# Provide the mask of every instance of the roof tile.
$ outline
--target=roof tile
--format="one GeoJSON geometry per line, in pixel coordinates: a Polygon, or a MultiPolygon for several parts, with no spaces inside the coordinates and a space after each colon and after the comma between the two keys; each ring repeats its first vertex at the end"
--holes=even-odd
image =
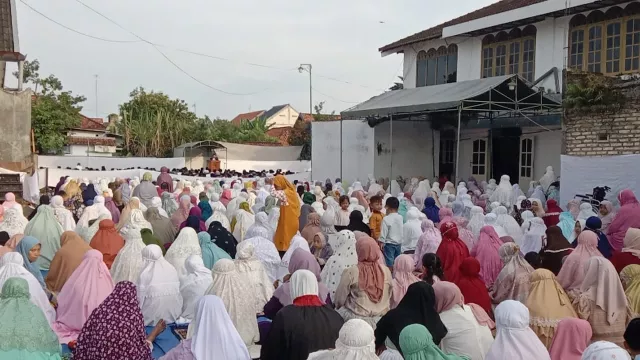
{"type": "Polygon", "coordinates": [[[266,111],[263,110],[260,110],[251,112],[243,113],[242,113],[233,118],[231,121],[234,125],[239,125],[243,122],[241,121],[247,120],[251,121],[260,116],[266,111]]]}
{"type": "Polygon", "coordinates": [[[524,7],[545,1],[547,0],[502,0],[459,17],[438,25],[409,36],[379,48],[380,52],[390,51],[407,45],[422,41],[436,39],[441,37],[443,28],[467,22],[489,16],[524,7]]]}

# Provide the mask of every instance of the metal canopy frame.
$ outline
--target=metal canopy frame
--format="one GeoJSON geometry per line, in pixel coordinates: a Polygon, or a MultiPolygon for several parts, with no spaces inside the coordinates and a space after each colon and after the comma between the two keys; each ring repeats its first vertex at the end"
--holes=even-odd
{"type": "MultiPolygon", "coordinates": [[[[227,152],[227,148],[219,143],[215,141],[209,140],[203,140],[205,141],[200,141],[182,144],[174,149],[174,156],[175,154],[175,150],[182,149],[182,157],[186,157],[186,151],[197,148],[208,148],[219,149],[221,148],[225,150],[225,166],[227,163],[228,154],[227,152]]],[[[191,158],[189,161],[189,166],[191,166],[191,158]]]]}
{"type": "MultiPolygon", "coordinates": [[[[457,130],[455,175],[457,180],[459,176],[459,157],[461,126],[463,113],[472,113],[478,121],[505,118],[522,117],[547,131],[551,130],[533,120],[530,116],[561,114],[562,106],[561,102],[533,87],[530,83],[519,76],[514,74],[496,86],[489,87],[485,92],[469,99],[460,100],[456,106],[432,110],[409,112],[390,112],[376,116],[370,116],[366,118],[373,127],[385,121],[390,121],[390,180],[393,179],[393,121],[434,121],[433,114],[452,114],[457,113],[457,130]]],[[[343,114],[341,118],[341,129],[343,120],[349,121],[343,114]]],[[[342,141],[340,145],[342,159],[342,141]]],[[[358,106],[347,110],[347,113],[358,106]]]]}

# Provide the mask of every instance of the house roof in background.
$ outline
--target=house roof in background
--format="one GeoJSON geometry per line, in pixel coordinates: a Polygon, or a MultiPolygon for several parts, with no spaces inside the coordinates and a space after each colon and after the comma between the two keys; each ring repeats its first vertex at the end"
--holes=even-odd
{"type": "MultiPolygon", "coordinates": [[[[313,122],[315,118],[314,119],[314,114],[306,113],[299,113],[299,119],[302,119],[305,123],[313,122]]],[[[324,117],[329,121],[339,120],[341,119],[341,115],[337,114],[332,115],[330,114],[322,114],[320,115],[324,117]]]]}
{"type": "Polygon", "coordinates": [[[102,118],[92,118],[85,116],[81,114],[81,123],[79,128],[76,129],[87,130],[95,130],[106,131],[107,127],[108,124],[105,124],[102,118]]]}
{"type": "Polygon", "coordinates": [[[116,141],[114,138],[100,137],[86,137],[69,136],[67,139],[67,145],[95,145],[112,146],[116,146],[116,141]]]}
{"type": "Polygon", "coordinates": [[[516,9],[543,2],[548,0],[502,0],[454,19],[414,34],[379,48],[380,52],[392,51],[404,46],[423,41],[440,38],[442,35],[442,30],[446,27],[461,24],[470,21],[516,9]]]}
{"type": "Polygon", "coordinates": [[[266,111],[262,110],[259,110],[257,111],[250,112],[244,113],[242,113],[238,115],[231,120],[232,124],[239,125],[243,122],[241,121],[247,120],[251,121],[260,116],[266,111]]]}
{"type": "Polygon", "coordinates": [[[288,146],[289,145],[288,140],[290,135],[293,130],[293,128],[289,126],[286,127],[272,128],[265,133],[269,136],[274,137],[278,139],[280,145],[284,146],[288,146]]]}
{"type": "Polygon", "coordinates": [[[261,116],[265,118],[265,119],[269,119],[281,110],[288,106],[291,106],[288,104],[282,104],[284,105],[280,105],[274,106],[268,110],[261,116]]]}

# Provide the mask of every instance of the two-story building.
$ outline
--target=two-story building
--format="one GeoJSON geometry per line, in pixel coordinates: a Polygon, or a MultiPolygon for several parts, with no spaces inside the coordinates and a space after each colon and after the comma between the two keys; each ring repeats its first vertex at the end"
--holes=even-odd
{"type": "MultiPolygon", "coordinates": [[[[473,176],[479,181],[510,174],[512,182],[528,187],[528,181],[539,179],[544,173],[547,166],[560,167],[560,155],[564,150],[561,101],[564,84],[564,70],[579,70],[614,75],[640,72],[640,2],[577,0],[503,0],[381,47],[382,56],[401,54],[404,59],[404,89],[384,93],[341,113],[343,120],[366,119],[374,129],[366,152],[371,173],[377,177],[418,176],[435,177],[443,173],[460,180],[473,176]]],[[[342,156],[342,170],[354,161],[342,156]]],[[[357,175],[361,178],[366,169],[361,169],[357,175]]]]}
{"type": "Polygon", "coordinates": [[[67,140],[63,151],[65,156],[104,156],[109,157],[115,155],[118,148],[121,144],[121,136],[109,132],[107,128],[109,124],[104,122],[102,118],[90,118],[81,114],[81,119],[80,126],[76,128],[68,129],[67,134],[67,140]]]}

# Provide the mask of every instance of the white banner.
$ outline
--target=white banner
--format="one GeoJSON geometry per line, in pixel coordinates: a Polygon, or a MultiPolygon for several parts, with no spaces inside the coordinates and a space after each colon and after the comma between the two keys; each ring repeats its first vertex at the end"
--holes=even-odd
{"type": "Polygon", "coordinates": [[[611,188],[611,192],[607,194],[606,199],[617,205],[618,201],[617,196],[622,189],[631,189],[638,197],[640,194],[640,157],[639,153],[634,155],[628,155],[601,157],[582,157],[561,155],[561,178],[560,205],[566,209],[566,204],[578,194],[583,195],[593,193],[593,188],[601,186],[607,186],[611,188]]]}

